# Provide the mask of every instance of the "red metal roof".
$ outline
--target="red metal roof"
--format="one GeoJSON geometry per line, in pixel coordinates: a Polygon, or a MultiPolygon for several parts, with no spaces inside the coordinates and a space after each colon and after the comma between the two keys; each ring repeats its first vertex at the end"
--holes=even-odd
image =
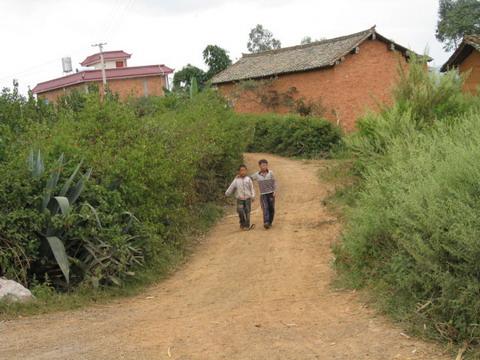
{"type": "MultiPolygon", "coordinates": [[[[100,69],[98,70],[87,70],[61,77],[37,84],[33,89],[33,93],[38,94],[60,88],[63,88],[89,82],[102,81],[102,74],[100,69]]],[[[107,80],[112,80],[130,78],[154,76],[159,76],[173,73],[174,70],[164,65],[148,65],[146,66],[142,66],[119,68],[106,69],[106,76],[107,80]]]]}
{"type": "MultiPolygon", "coordinates": [[[[103,52],[104,58],[105,61],[110,60],[125,59],[129,59],[132,55],[127,53],[122,50],[118,50],[116,51],[107,51],[103,52]]],[[[80,65],[85,66],[89,66],[100,62],[100,53],[96,53],[87,57],[85,60],[80,63],[80,65]]]]}

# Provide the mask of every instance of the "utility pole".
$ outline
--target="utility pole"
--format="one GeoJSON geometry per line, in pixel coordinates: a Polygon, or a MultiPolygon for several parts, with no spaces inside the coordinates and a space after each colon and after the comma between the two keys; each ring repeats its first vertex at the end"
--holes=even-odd
{"type": "Polygon", "coordinates": [[[96,43],[98,44],[93,44],[92,47],[98,47],[99,49],[101,64],[102,77],[103,87],[103,95],[106,95],[107,87],[107,82],[106,78],[105,65],[103,51],[103,46],[108,44],[106,43],[96,43]]]}

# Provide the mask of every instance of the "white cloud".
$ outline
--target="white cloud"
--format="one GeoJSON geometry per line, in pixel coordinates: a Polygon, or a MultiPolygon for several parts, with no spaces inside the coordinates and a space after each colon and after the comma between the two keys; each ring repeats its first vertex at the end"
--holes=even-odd
{"type": "Polygon", "coordinates": [[[207,44],[217,44],[228,50],[232,58],[236,60],[245,51],[249,30],[259,22],[271,30],[284,46],[297,44],[306,34],[316,38],[340,36],[366,29],[375,24],[381,34],[415,50],[420,53],[428,46],[435,65],[441,65],[448,57],[434,37],[437,14],[438,0],[362,0],[337,0],[333,2],[325,0],[302,0],[296,1],[276,0],[212,0],[196,1],[192,0],[168,1],[140,0],[79,1],[69,0],[59,1],[47,0],[37,1],[1,0],[0,5],[0,32],[2,36],[0,66],[0,87],[11,86],[12,77],[19,79],[22,91],[38,82],[61,76],[61,56],[71,55],[75,67],[85,57],[96,50],[89,45],[99,41],[108,41],[107,50],[122,49],[133,54],[130,64],[135,65],[162,63],[178,69],[188,63],[203,66],[201,52],[207,44]]]}

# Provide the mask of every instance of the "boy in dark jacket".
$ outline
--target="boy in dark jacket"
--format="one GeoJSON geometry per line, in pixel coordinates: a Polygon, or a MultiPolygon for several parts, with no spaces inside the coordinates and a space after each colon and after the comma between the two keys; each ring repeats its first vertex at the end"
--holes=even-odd
{"type": "Polygon", "coordinates": [[[268,167],[268,161],[265,159],[263,159],[258,162],[260,170],[251,176],[252,180],[256,180],[259,184],[260,196],[260,200],[263,213],[264,226],[265,230],[271,228],[274,219],[275,211],[275,196],[277,188],[276,180],[272,171],[268,167]]]}

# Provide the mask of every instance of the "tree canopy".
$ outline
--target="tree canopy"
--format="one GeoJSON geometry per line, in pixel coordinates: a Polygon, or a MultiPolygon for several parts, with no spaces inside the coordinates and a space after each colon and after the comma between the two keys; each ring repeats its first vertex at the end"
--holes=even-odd
{"type": "Polygon", "coordinates": [[[175,72],[173,80],[174,89],[190,88],[192,78],[195,78],[199,88],[203,87],[203,86],[206,81],[207,77],[205,72],[201,69],[195,66],[189,64],[185,66],[179,71],[175,72]]]}
{"type": "Polygon", "coordinates": [[[480,1],[476,0],[440,0],[439,15],[439,19],[437,25],[436,38],[444,44],[444,49],[448,51],[455,49],[461,42],[462,38],[466,35],[480,33],[480,1]]]}
{"type": "Polygon", "coordinates": [[[203,52],[203,58],[205,63],[209,68],[206,74],[207,79],[211,79],[215,75],[227,68],[232,62],[228,55],[226,50],[216,45],[208,45],[203,52]]]}
{"type": "Polygon", "coordinates": [[[255,28],[250,31],[249,38],[247,45],[248,50],[252,53],[256,53],[269,50],[277,49],[281,48],[281,41],[274,38],[272,32],[264,28],[261,24],[257,24],[255,28]]]}

